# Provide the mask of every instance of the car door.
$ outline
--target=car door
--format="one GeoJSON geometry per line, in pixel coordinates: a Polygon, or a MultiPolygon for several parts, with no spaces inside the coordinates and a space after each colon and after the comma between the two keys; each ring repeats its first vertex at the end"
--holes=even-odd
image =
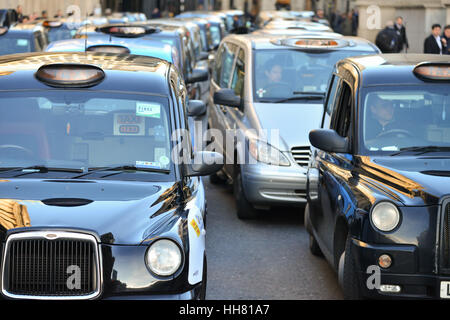
{"type": "MultiPolygon", "coordinates": [[[[332,253],[334,249],[334,234],[336,222],[338,216],[347,212],[351,203],[347,185],[348,181],[351,176],[352,164],[352,158],[350,154],[326,152],[321,151],[318,157],[319,182],[318,187],[319,210],[321,216],[312,217],[311,220],[323,244],[325,244],[328,252],[332,253]]],[[[342,80],[340,85],[337,91],[331,117],[329,120],[325,117],[324,122],[324,127],[335,130],[340,136],[349,139],[351,145],[353,137],[354,119],[353,95],[351,87],[346,81],[342,80]]]]}
{"type": "Polygon", "coordinates": [[[219,49],[216,57],[216,61],[213,70],[213,76],[211,82],[211,95],[210,108],[208,108],[208,115],[210,127],[219,130],[223,139],[215,139],[216,145],[222,150],[216,150],[225,154],[225,144],[226,130],[229,126],[226,113],[228,112],[228,107],[226,106],[214,104],[213,97],[215,92],[221,89],[229,88],[233,73],[236,57],[237,45],[228,42],[224,42],[219,49]]]}
{"type": "MultiPolygon", "coordinates": [[[[243,119],[245,114],[243,109],[230,107],[225,107],[223,110],[225,131],[228,136],[226,140],[225,148],[226,158],[226,163],[224,167],[226,172],[231,177],[235,176],[233,171],[235,162],[234,160],[235,149],[232,136],[238,139],[243,137],[237,137],[238,131],[240,128],[243,132],[245,129],[243,119]]],[[[245,88],[246,62],[246,54],[244,48],[239,48],[235,62],[231,79],[230,88],[234,91],[235,95],[244,100],[245,88]]]]}

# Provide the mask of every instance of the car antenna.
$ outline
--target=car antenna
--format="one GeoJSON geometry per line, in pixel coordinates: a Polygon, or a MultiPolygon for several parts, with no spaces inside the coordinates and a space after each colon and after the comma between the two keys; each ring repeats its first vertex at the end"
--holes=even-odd
{"type": "Polygon", "coordinates": [[[87,36],[88,31],[87,28],[88,22],[87,24],[88,18],[88,8],[86,5],[86,13],[85,28],[85,49],[84,51],[86,56],[87,48],[87,40],[88,34],[87,36]]]}

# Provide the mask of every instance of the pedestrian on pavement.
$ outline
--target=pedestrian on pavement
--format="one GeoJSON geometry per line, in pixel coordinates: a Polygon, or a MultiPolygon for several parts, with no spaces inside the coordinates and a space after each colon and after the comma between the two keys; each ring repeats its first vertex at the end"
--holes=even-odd
{"type": "Polygon", "coordinates": [[[359,26],[359,13],[357,9],[352,9],[352,35],[355,36],[357,35],[357,31],[359,26]]]}
{"type": "Polygon", "coordinates": [[[442,36],[442,41],[445,47],[443,50],[443,54],[450,55],[450,25],[446,25],[444,28],[444,32],[442,36]]]}
{"type": "Polygon", "coordinates": [[[405,54],[409,48],[409,45],[406,34],[406,29],[404,25],[404,21],[402,17],[398,16],[395,21],[394,27],[397,32],[398,35],[400,40],[399,43],[399,52],[402,52],[404,48],[405,54]]]}
{"type": "Polygon", "coordinates": [[[395,30],[393,21],[388,21],[385,28],[378,33],[375,43],[383,53],[398,53],[399,51],[399,37],[396,30],[395,30]]]}
{"type": "Polygon", "coordinates": [[[433,24],[432,27],[432,31],[430,36],[425,39],[424,44],[424,53],[435,54],[442,54],[444,47],[440,34],[441,34],[441,25],[439,24],[433,24]]]}
{"type": "Polygon", "coordinates": [[[22,23],[23,21],[24,16],[23,14],[23,10],[21,5],[18,5],[16,9],[17,19],[18,22],[22,23]]]}
{"type": "Polygon", "coordinates": [[[343,35],[348,36],[352,36],[352,19],[353,17],[351,12],[347,14],[343,13],[341,16],[343,20],[341,30],[343,35]]]}

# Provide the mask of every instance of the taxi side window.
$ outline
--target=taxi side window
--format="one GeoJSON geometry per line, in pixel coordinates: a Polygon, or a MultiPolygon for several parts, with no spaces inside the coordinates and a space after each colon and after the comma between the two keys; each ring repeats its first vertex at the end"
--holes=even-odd
{"type": "Polygon", "coordinates": [[[232,67],[234,62],[236,49],[237,46],[230,43],[225,42],[221,48],[216,58],[216,65],[214,74],[215,76],[214,81],[222,88],[228,88],[229,82],[231,77],[232,67]]]}
{"type": "Polygon", "coordinates": [[[350,86],[346,82],[342,82],[342,89],[341,93],[337,98],[339,102],[335,114],[334,112],[335,117],[332,121],[332,129],[336,130],[339,135],[343,137],[347,137],[350,135],[352,103],[352,92],[350,86]]]}
{"type": "Polygon", "coordinates": [[[240,49],[239,52],[238,57],[236,61],[236,65],[234,69],[233,77],[232,81],[231,88],[235,93],[238,96],[242,96],[244,92],[245,67],[245,53],[243,49],[240,49]]]}
{"type": "Polygon", "coordinates": [[[330,84],[328,91],[326,104],[325,105],[325,111],[323,120],[322,125],[323,128],[332,128],[331,120],[337,116],[335,112],[337,105],[339,101],[339,97],[342,90],[341,80],[337,75],[333,75],[330,84]]]}

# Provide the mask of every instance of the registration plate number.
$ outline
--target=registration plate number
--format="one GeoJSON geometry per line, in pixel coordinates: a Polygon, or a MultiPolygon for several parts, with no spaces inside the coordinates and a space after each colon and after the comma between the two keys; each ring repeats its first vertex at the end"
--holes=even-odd
{"type": "Polygon", "coordinates": [[[446,299],[450,299],[450,281],[441,281],[440,290],[440,297],[446,299]]]}

